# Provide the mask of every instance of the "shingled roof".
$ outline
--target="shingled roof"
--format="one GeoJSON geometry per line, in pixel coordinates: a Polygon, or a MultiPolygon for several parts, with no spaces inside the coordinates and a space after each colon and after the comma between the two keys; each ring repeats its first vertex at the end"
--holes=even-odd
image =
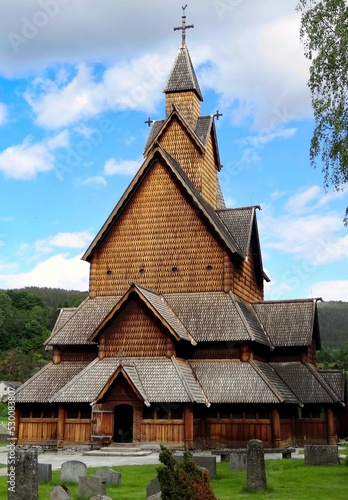
{"type": "Polygon", "coordinates": [[[233,235],[242,251],[244,257],[248,256],[249,249],[254,220],[255,220],[255,210],[261,208],[258,206],[249,206],[251,207],[234,208],[230,208],[216,211],[218,215],[229,231],[233,235]]]}
{"type": "Polygon", "coordinates": [[[114,375],[118,369],[123,369],[139,393],[147,403],[156,402],[190,402],[207,403],[202,391],[196,380],[189,365],[185,366],[186,362],[175,358],[169,359],[165,357],[152,358],[142,357],[130,357],[128,358],[105,358],[101,360],[97,359],[92,362],[51,398],[51,402],[96,402],[103,391],[104,387],[114,379],[114,375]]]}
{"type": "Polygon", "coordinates": [[[314,330],[315,325],[317,325],[317,311],[316,300],[308,299],[294,300],[273,301],[253,302],[252,305],[263,327],[274,346],[307,346],[311,345],[314,331],[319,348],[320,345],[319,332],[314,330]]]}
{"type": "Polygon", "coordinates": [[[21,403],[31,402],[29,403],[47,402],[76,375],[82,371],[90,362],[88,361],[65,361],[58,364],[49,363],[32,377],[18,388],[16,392],[16,402],[21,403]]]}
{"type": "Polygon", "coordinates": [[[185,46],[181,46],[176,57],[168,79],[164,89],[164,93],[191,91],[195,92],[200,100],[203,101],[203,97],[200,88],[188,50],[185,46]]]}
{"type": "Polygon", "coordinates": [[[315,367],[309,363],[293,362],[279,362],[277,363],[270,363],[272,367],[281,378],[289,387],[291,390],[302,403],[341,403],[342,399],[330,386],[315,367]]]}

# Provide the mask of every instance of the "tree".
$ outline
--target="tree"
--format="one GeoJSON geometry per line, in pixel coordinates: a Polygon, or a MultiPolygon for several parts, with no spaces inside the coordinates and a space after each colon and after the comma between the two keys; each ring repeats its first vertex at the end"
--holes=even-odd
{"type": "Polygon", "coordinates": [[[185,450],[182,463],[176,461],[171,451],[161,445],[161,451],[159,456],[159,460],[163,465],[157,468],[157,474],[161,489],[162,497],[168,500],[216,500],[216,497],[209,483],[208,475],[196,466],[193,461],[192,455],[189,450],[185,450]]]}
{"type": "MultiPolygon", "coordinates": [[[[348,6],[346,0],[300,0],[297,9],[301,14],[300,38],[304,45],[306,57],[311,61],[310,74],[308,83],[311,93],[315,122],[315,127],[310,146],[310,159],[312,166],[316,166],[321,160],[325,188],[332,186],[337,190],[341,189],[348,180],[348,6]]],[[[344,221],[348,226],[348,207],[347,206],[344,221]]]]}

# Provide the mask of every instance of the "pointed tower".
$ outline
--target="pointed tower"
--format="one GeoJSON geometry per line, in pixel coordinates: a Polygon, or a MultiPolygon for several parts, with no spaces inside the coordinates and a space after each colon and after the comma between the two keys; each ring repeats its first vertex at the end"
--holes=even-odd
{"type": "Polygon", "coordinates": [[[200,104],[203,100],[202,94],[199,85],[190,56],[186,44],[186,29],[195,27],[192,25],[186,25],[185,10],[182,16],[182,26],[173,29],[176,30],[182,30],[182,42],[164,90],[166,97],[166,117],[168,117],[172,111],[174,106],[182,115],[193,129],[195,129],[200,112],[200,104]]]}

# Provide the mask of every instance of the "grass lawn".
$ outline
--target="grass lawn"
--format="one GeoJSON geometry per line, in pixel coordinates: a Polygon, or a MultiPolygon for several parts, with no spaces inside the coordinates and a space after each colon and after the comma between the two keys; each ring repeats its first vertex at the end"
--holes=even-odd
{"type": "MultiPolygon", "coordinates": [[[[255,500],[268,498],[279,500],[285,499],[292,500],[306,500],[310,499],[321,500],[346,500],[348,496],[348,467],[343,465],[323,467],[304,466],[304,461],[299,459],[291,459],[287,460],[272,460],[266,461],[268,491],[264,493],[249,493],[245,492],[246,472],[230,472],[228,463],[219,463],[217,467],[218,472],[216,478],[212,480],[212,485],[218,500],[247,499],[255,500]]],[[[107,493],[112,499],[123,500],[145,500],[146,485],[156,474],[156,465],[145,465],[143,466],[134,466],[114,467],[115,470],[122,472],[122,484],[118,487],[107,486],[107,493]]],[[[55,485],[59,484],[59,471],[53,473],[53,482],[48,484],[39,484],[39,500],[47,500],[50,496],[50,492],[55,485]]],[[[0,477],[0,499],[6,499],[6,477],[0,477]]],[[[72,500],[78,500],[76,485],[68,485],[72,495],[72,500]]],[[[95,469],[89,469],[88,474],[93,475],[95,469]]]]}

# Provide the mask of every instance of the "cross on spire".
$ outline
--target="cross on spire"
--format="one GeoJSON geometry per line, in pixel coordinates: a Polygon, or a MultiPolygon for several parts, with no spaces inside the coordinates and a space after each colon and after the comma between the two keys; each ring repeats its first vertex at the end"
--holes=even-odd
{"type": "Polygon", "coordinates": [[[182,25],[178,27],[174,27],[174,31],[181,30],[182,30],[182,47],[185,47],[186,31],[186,29],[194,28],[194,26],[193,24],[189,25],[186,25],[186,18],[185,11],[187,7],[187,3],[185,6],[182,6],[183,13],[182,16],[182,25]]]}
{"type": "Polygon", "coordinates": [[[218,121],[220,119],[218,118],[224,115],[221,113],[220,114],[218,109],[217,111],[213,116],[214,119],[215,117],[218,121]]]}
{"type": "Polygon", "coordinates": [[[150,127],[153,122],[149,116],[148,119],[149,120],[147,120],[143,123],[148,124],[148,127],[150,127]]]}

